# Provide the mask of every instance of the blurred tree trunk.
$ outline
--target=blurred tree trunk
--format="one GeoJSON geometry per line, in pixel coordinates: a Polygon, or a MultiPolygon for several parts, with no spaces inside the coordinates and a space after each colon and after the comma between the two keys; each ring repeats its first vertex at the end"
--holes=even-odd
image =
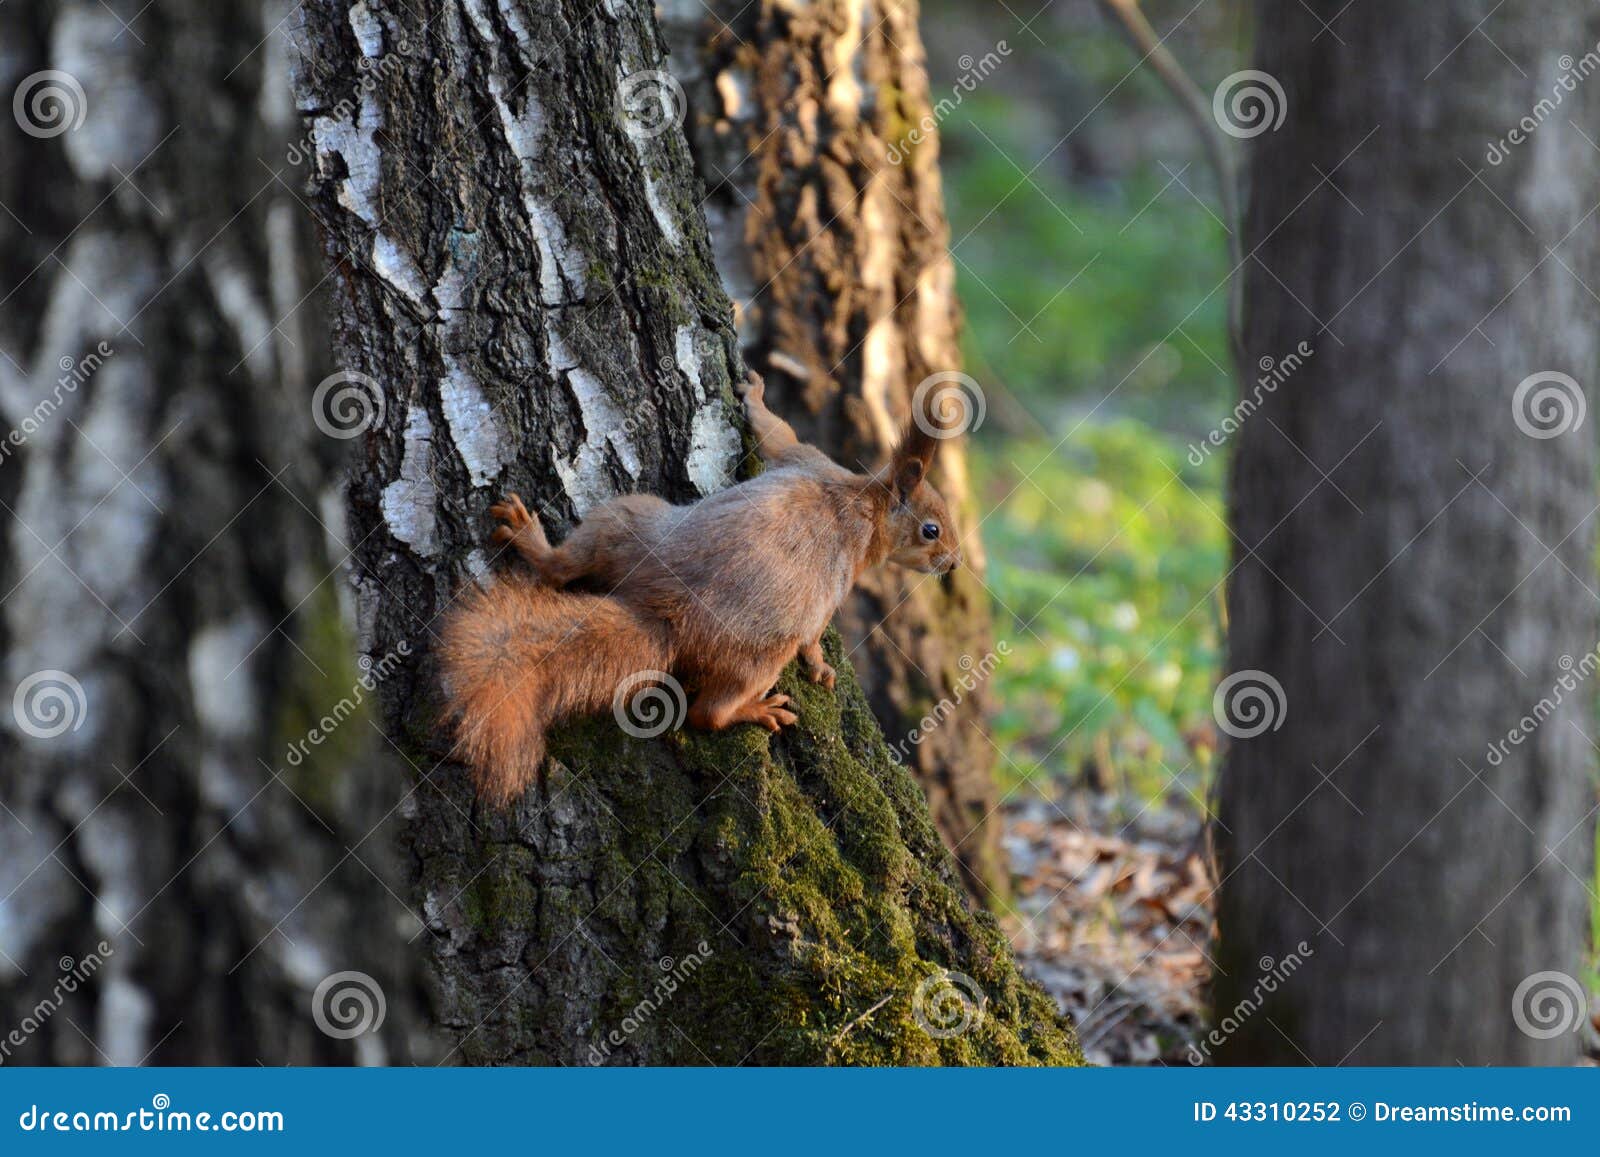
{"type": "Polygon", "coordinates": [[[383,386],[351,492],[365,645],[386,651],[407,640],[423,658],[384,684],[388,730],[414,766],[409,843],[437,970],[437,1017],[454,1039],[449,1059],[473,1063],[1070,1062],[1077,1047],[1046,996],[1021,979],[993,919],[970,913],[915,783],[894,764],[847,665],[835,695],[786,673],[782,688],[800,702],[801,723],[777,739],[750,727],[716,735],[673,731],[652,742],[628,738],[608,716],[556,731],[550,780],[505,815],[478,809],[448,751],[428,646],[455,590],[488,568],[486,506],[508,489],[533,499],[557,536],[609,495],[639,489],[686,501],[727,484],[743,450],[730,384],[741,370],[729,306],[716,271],[650,8],[634,0],[545,0],[346,4],[327,0],[306,5],[295,89],[318,142],[316,198],[337,280],[339,348],[383,386]],[[953,1012],[952,1032],[926,1032],[929,1011],[953,1012]]]}
{"type": "Polygon", "coordinates": [[[368,837],[385,812],[372,792],[371,727],[343,716],[312,758],[290,763],[286,746],[352,691],[358,679],[340,609],[337,442],[316,432],[308,404],[321,364],[313,239],[289,188],[276,182],[292,121],[279,40],[267,36],[289,6],[233,10],[199,0],[142,6],[68,0],[0,7],[0,204],[0,406],[10,436],[0,446],[0,628],[5,656],[0,796],[0,1024],[25,1036],[6,1063],[231,1064],[407,1060],[419,1001],[405,965],[404,908],[389,895],[390,840],[368,837]],[[330,973],[362,971],[386,994],[384,1029],[339,1039],[320,1030],[312,995],[330,973]]]}
{"type": "Polygon", "coordinates": [[[1594,836],[1594,658],[1596,631],[1594,427],[1580,386],[1548,381],[1519,389],[1533,374],[1564,374],[1588,386],[1596,373],[1594,198],[1600,179],[1594,87],[1584,87],[1498,163],[1484,154],[1553,90],[1560,55],[1595,43],[1597,27],[1572,4],[1385,4],[1260,4],[1257,66],[1283,84],[1287,119],[1254,142],[1245,342],[1250,359],[1282,359],[1304,340],[1315,353],[1243,423],[1232,494],[1238,549],[1229,594],[1235,730],[1262,733],[1233,741],[1220,787],[1221,885],[1218,1018],[1261,993],[1260,977],[1304,942],[1313,955],[1228,1037],[1221,1059],[1256,1064],[1557,1064],[1575,1059],[1594,836]],[[1273,730],[1237,696],[1251,684],[1271,694],[1270,679],[1283,688],[1273,730]]]}
{"type": "MultiPolygon", "coordinates": [[[[708,191],[704,204],[718,266],[734,304],[742,354],[766,378],[771,404],[807,438],[846,463],[882,461],[908,417],[913,390],[931,374],[961,370],[954,282],[916,0],[829,0],[801,7],[771,0],[676,0],[661,7],[674,73],[688,92],[690,144],[708,191]]],[[[875,713],[894,748],[921,783],[944,841],[955,851],[974,899],[986,903],[1010,890],[998,822],[993,747],[985,732],[987,689],[971,674],[993,647],[981,549],[959,441],[944,446],[937,481],[958,511],[970,567],[941,578],[888,569],[868,576],[835,619],[875,713]]]]}

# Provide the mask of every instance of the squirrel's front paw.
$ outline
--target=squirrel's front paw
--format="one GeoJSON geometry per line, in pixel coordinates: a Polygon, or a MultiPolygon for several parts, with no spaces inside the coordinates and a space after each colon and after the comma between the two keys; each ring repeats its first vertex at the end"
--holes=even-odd
{"type": "Polygon", "coordinates": [[[735,384],[734,388],[737,395],[747,402],[762,403],[764,396],[764,380],[759,374],[752,370],[747,370],[746,376],[743,381],[735,384]]]}
{"type": "Polygon", "coordinates": [[[496,527],[491,535],[491,542],[504,545],[512,542],[525,533],[538,533],[537,524],[517,494],[512,493],[503,501],[490,507],[489,514],[503,524],[496,527]]]}

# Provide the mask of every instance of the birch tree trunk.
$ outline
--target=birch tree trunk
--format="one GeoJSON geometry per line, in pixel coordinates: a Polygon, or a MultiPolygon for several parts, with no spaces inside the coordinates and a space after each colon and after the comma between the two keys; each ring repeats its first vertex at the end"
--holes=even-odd
{"type": "Polygon", "coordinates": [[[1217,1014],[1234,1022],[1219,1057],[1252,1064],[1548,1064],[1574,1061],[1583,1020],[1581,976],[1593,867],[1596,606],[1594,425],[1585,401],[1598,367],[1595,318],[1597,152],[1594,87],[1558,88],[1560,76],[1600,31],[1574,4],[1386,4],[1260,4],[1257,66],[1282,84],[1284,123],[1254,141],[1245,341],[1250,359],[1283,359],[1304,341],[1313,351],[1239,431],[1232,500],[1238,547],[1229,593],[1232,746],[1222,775],[1219,833],[1224,843],[1217,1014]],[[1555,90],[1563,106],[1517,144],[1507,135],[1555,90]],[[1262,989],[1263,973],[1309,952],[1291,978],[1262,989]],[[1237,697],[1255,687],[1264,716],[1237,697]]]}
{"type": "MultiPolygon", "coordinates": [[[[908,417],[912,392],[931,375],[960,373],[959,317],[938,166],[938,150],[915,0],[825,0],[815,3],[676,0],[661,6],[672,69],[687,91],[689,142],[708,191],[703,202],[719,269],[734,304],[742,354],[765,378],[771,403],[806,438],[847,463],[883,461],[908,417]]],[[[944,444],[937,481],[959,515],[970,566],[941,578],[885,570],[869,576],[835,619],[870,702],[895,752],[912,770],[976,900],[985,904],[1009,891],[998,820],[993,747],[985,732],[987,690],[976,674],[994,645],[983,576],[984,562],[960,442],[944,444]]]]}
{"type": "Polygon", "coordinates": [[[374,785],[371,727],[343,710],[308,759],[286,755],[324,713],[361,694],[340,606],[337,442],[316,431],[308,404],[323,365],[311,236],[291,189],[275,180],[293,124],[279,43],[268,36],[287,4],[231,10],[200,0],[142,6],[63,0],[0,9],[0,359],[0,405],[8,431],[0,447],[0,630],[5,656],[0,754],[0,1059],[9,1064],[266,1064],[409,1060],[419,1001],[406,959],[405,907],[392,898],[394,866],[374,785]],[[350,1027],[322,982],[355,971],[372,1010],[361,1033],[329,1035],[350,1027]]]}
{"type": "Polygon", "coordinates": [[[970,913],[915,783],[895,764],[847,667],[836,695],[786,674],[782,688],[800,702],[801,724],[775,739],[753,728],[631,739],[607,716],[556,731],[550,781],[505,815],[477,809],[444,737],[428,646],[455,591],[488,569],[486,506],[506,489],[537,498],[541,519],[559,536],[598,502],[627,489],[688,501],[728,483],[741,459],[743,438],[729,386],[742,367],[697,199],[697,185],[649,8],[635,0],[527,0],[349,4],[324,0],[305,6],[294,89],[317,142],[315,201],[338,282],[338,346],[348,366],[378,383],[351,497],[364,645],[385,651],[409,641],[419,659],[384,683],[386,726],[412,764],[408,843],[436,965],[436,1017],[453,1040],[448,1059],[471,1063],[1072,1062],[1078,1054],[1070,1031],[1041,992],[1021,979],[995,922],[970,913]]]}

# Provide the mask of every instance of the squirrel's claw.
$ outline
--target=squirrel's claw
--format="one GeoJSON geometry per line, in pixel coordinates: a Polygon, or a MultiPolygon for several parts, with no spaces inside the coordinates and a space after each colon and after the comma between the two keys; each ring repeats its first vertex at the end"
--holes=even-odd
{"type": "Polygon", "coordinates": [[[785,708],[791,704],[790,697],[782,694],[774,694],[752,702],[750,709],[750,721],[764,727],[771,732],[776,733],[784,726],[798,723],[798,714],[785,708]]]}
{"type": "Polygon", "coordinates": [[[747,370],[745,378],[734,387],[736,393],[742,400],[760,402],[764,399],[764,379],[753,370],[747,370]]]}
{"type": "MultiPolygon", "coordinates": [[[[490,506],[489,511],[491,517],[509,524],[509,528],[513,532],[531,523],[532,518],[518,495],[511,492],[503,502],[490,506]]],[[[495,541],[501,541],[498,528],[495,535],[495,541]]]]}
{"type": "Polygon", "coordinates": [[[821,685],[830,691],[835,688],[837,675],[836,671],[830,664],[822,663],[813,667],[806,672],[806,676],[811,683],[821,685]]]}

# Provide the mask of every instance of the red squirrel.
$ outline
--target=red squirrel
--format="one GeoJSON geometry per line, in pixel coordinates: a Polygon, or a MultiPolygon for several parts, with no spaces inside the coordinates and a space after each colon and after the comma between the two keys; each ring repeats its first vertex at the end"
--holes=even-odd
{"type": "Polygon", "coordinates": [[[683,507],[643,493],[619,497],[596,510],[555,549],[515,493],[489,510],[498,521],[491,542],[514,547],[534,574],[509,576],[463,596],[444,622],[440,652],[447,703],[455,719],[456,752],[470,765],[480,799],[502,808],[520,797],[541,770],[547,728],[566,717],[601,712],[640,671],[666,672],[691,691],[688,725],[714,731],[749,722],[774,732],[798,720],[789,696],[769,693],[786,664],[798,655],[811,682],[833,689],[836,673],[823,659],[820,637],[862,571],[888,561],[930,574],[944,574],[959,565],[961,554],[945,502],[926,478],[943,431],[929,421],[909,423],[889,465],[872,474],[852,473],[797,437],[791,426],[766,409],[762,379],[752,373],[739,388],[766,472],[683,507]]]}

